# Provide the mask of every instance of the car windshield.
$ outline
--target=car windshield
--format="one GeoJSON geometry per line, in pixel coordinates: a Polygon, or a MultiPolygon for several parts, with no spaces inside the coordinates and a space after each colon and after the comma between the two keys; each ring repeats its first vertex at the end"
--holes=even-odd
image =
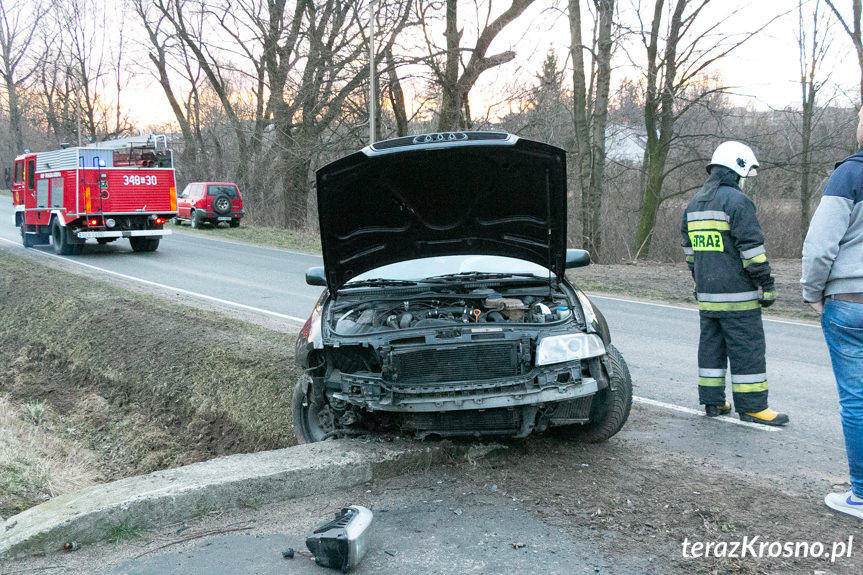
{"type": "Polygon", "coordinates": [[[225,195],[232,199],[239,199],[239,194],[238,189],[232,185],[207,185],[207,195],[210,196],[225,195]]]}
{"type": "Polygon", "coordinates": [[[431,278],[444,278],[456,281],[462,278],[476,279],[488,274],[496,278],[504,277],[509,275],[548,278],[551,272],[544,267],[527,261],[509,257],[480,255],[467,255],[465,256],[442,256],[404,261],[380,267],[358,275],[347,283],[346,288],[356,282],[366,282],[370,280],[386,280],[419,281],[431,278]]]}

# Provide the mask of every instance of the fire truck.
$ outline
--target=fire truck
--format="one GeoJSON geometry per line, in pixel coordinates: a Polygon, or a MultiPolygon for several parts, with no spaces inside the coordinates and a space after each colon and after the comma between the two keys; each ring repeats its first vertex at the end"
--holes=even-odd
{"type": "Polygon", "coordinates": [[[177,206],[172,151],[168,148],[166,136],[152,136],[120,139],[79,147],[64,146],[58,150],[23,154],[15,158],[12,186],[15,225],[20,227],[24,247],[51,243],[56,253],[64,255],[80,254],[87,239],[95,239],[100,245],[127,237],[134,252],[151,252],[157,249],[162,236],[171,234],[170,230],[163,229],[165,222],[177,215],[177,206]]]}

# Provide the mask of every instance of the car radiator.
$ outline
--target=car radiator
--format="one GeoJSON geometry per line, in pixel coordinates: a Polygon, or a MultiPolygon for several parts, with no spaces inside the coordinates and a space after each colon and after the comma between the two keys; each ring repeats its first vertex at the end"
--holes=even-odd
{"type": "Polygon", "coordinates": [[[390,357],[390,364],[387,379],[398,386],[440,384],[451,382],[467,382],[506,378],[521,375],[523,370],[520,358],[523,345],[519,342],[497,342],[486,344],[455,345],[432,347],[427,346],[394,350],[390,357]]]}

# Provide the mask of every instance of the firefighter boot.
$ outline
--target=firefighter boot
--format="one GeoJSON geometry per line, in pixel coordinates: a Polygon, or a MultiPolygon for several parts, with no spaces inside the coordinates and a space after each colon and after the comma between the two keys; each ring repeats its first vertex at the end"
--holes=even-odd
{"type": "Polygon", "coordinates": [[[789,418],[786,414],[776,412],[769,408],[768,408],[756,413],[739,413],[740,420],[750,422],[773,426],[782,426],[789,422],[789,418]]]}
{"type": "Polygon", "coordinates": [[[705,412],[708,417],[714,417],[728,414],[731,410],[731,406],[727,401],[722,405],[705,405],[705,412]]]}

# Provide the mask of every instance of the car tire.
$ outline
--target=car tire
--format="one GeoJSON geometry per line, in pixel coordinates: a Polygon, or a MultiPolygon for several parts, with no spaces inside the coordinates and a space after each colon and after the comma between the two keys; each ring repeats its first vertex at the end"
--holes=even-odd
{"type": "Polygon", "coordinates": [[[219,195],[214,197],[212,201],[213,211],[218,214],[223,215],[229,213],[231,209],[232,205],[231,201],[229,197],[225,195],[219,195]]]}
{"type": "Polygon", "coordinates": [[[33,247],[36,243],[38,236],[31,234],[26,234],[26,225],[22,222],[20,227],[22,242],[23,247],[28,248],[33,247]]]}
{"type": "Polygon", "coordinates": [[[293,393],[292,410],[294,434],[298,444],[312,443],[322,441],[328,438],[331,430],[325,428],[319,417],[320,412],[317,405],[308,400],[306,393],[310,383],[309,377],[302,377],[295,386],[293,393]]]}
{"type": "Polygon", "coordinates": [[[193,210],[190,215],[190,227],[193,229],[199,229],[202,223],[199,216],[199,212],[193,210]]]}
{"type": "Polygon", "coordinates": [[[237,218],[233,218],[235,219],[230,220],[229,225],[230,228],[236,228],[240,226],[240,220],[237,218]]]}
{"type": "Polygon", "coordinates": [[[138,237],[130,237],[129,239],[133,251],[138,252],[154,252],[158,247],[160,242],[160,238],[138,237]]]}
{"type": "Polygon", "coordinates": [[[52,223],[51,228],[51,239],[55,253],[59,255],[72,255],[81,253],[84,244],[71,243],[70,233],[69,229],[60,225],[55,217],[52,223]]]}
{"type": "Polygon", "coordinates": [[[628,367],[621,354],[615,347],[610,345],[608,351],[608,357],[611,364],[612,373],[608,387],[599,391],[593,398],[590,413],[590,422],[582,425],[571,425],[557,428],[558,433],[568,439],[579,441],[585,443],[601,443],[615,435],[623,426],[628,418],[632,403],[632,381],[628,367]]]}
{"type": "Polygon", "coordinates": [[[176,217],[172,217],[169,221],[169,223],[173,225],[178,226],[180,225],[180,220],[176,217]]]}

